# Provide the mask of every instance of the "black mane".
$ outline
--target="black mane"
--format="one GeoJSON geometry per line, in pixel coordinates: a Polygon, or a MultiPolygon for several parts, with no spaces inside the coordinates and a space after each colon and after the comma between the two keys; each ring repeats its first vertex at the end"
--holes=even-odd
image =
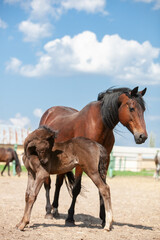
{"type": "Polygon", "coordinates": [[[102,118],[105,125],[111,129],[113,129],[118,122],[119,122],[118,113],[119,104],[118,100],[120,95],[124,93],[125,94],[130,98],[134,99],[139,103],[143,110],[145,110],[145,103],[140,93],[135,94],[137,95],[131,96],[131,89],[127,88],[109,88],[109,89],[105,91],[98,94],[98,96],[97,100],[100,101],[101,101],[102,105],[101,110],[102,118]]]}

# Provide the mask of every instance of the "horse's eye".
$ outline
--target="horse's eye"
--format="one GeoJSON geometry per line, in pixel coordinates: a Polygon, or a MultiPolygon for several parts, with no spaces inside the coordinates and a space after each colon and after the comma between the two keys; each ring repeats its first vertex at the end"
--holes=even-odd
{"type": "Polygon", "coordinates": [[[132,107],[128,109],[131,111],[129,112],[132,112],[136,110],[132,107]]]}

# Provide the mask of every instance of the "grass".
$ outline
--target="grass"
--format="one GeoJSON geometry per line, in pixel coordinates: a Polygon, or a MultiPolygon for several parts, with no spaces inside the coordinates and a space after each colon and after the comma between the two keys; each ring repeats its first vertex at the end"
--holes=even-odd
{"type": "Polygon", "coordinates": [[[153,170],[149,170],[151,171],[147,170],[143,170],[138,172],[128,171],[118,171],[114,170],[113,172],[113,176],[153,176],[154,172],[153,170]]]}
{"type": "MultiPolygon", "coordinates": [[[[25,172],[27,172],[27,168],[26,170],[25,166],[20,166],[22,167],[22,171],[25,172]]],[[[13,169],[12,164],[10,166],[10,171],[12,174],[13,169]]],[[[5,165],[0,165],[0,172],[1,172],[4,166],[5,165]]],[[[8,167],[7,169],[6,167],[5,172],[8,171],[8,167]]]]}
{"type": "MultiPolygon", "coordinates": [[[[128,171],[118,171],[114,170],[113,172],[113,176],[125,176],[123,177],[128,176],[153,176],[154,172],[153,170],[147,171],[149,170],[143,170],[138,172],[128,171]]],[[[27,171],[25,167],[26,166],[22,166],[22,170],[23,172],[27,172],[27,171]]],[[[0,165],[0,172],[1,172],[4,166],[5,165],[0,165]]],[[[12,166],[11,164],[10,168],[11,174],[12,172],[12,166]]],[[[4,171],[8,171],[8,169],[7,169],[4,171]]],[[[109,172],[108,170],[108,174],[109,176],[109,172]]]]}

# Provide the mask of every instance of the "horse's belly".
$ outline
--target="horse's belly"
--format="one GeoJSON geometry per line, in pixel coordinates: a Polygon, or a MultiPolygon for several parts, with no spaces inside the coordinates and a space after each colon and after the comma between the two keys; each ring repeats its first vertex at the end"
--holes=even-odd
{"type": "Polygon", "coordinates": [[[50,174],[62,174],[72,170],[72,169],[78,165],[78,162],[76,158],[74,158],[70,159],[66,157],[63,158],[59,157],[61,158],[57,161],[55,162],[54,160],[52,163],[50,171],[50,174]]]}

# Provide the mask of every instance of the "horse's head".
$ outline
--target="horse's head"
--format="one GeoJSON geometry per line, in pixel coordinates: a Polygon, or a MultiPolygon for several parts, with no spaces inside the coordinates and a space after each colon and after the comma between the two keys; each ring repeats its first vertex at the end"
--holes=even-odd
{"type": "Polygon", "coordinates": [[[42,164],[46,164],[48,162],[49,156],[51,152],[52,148],[54,144],[54,140],[56,136],[56,132],[49,129],[50,128],[44,127],[40,127],[42,128],[37,129],[29,135],[25,141],[25,155],[28,157],[32,156],[30,155],[34,155],[38,156],[39,159],[42,164]]]}
{"type": "Polygon", "coordinates": [[[128,93],[122,93],[119,97],[119,103],[118,114],[119,120],[123,125],[127,127],[130,132],[134,135],[135,141],[138,144],[144,143],[148,136],[147,137],[147,133],[144,118],[145,105],[143,100],[142,98],[146,91],[146,87],[143,91],[138,92],[138,87],[136,87],[128,93]]]}

